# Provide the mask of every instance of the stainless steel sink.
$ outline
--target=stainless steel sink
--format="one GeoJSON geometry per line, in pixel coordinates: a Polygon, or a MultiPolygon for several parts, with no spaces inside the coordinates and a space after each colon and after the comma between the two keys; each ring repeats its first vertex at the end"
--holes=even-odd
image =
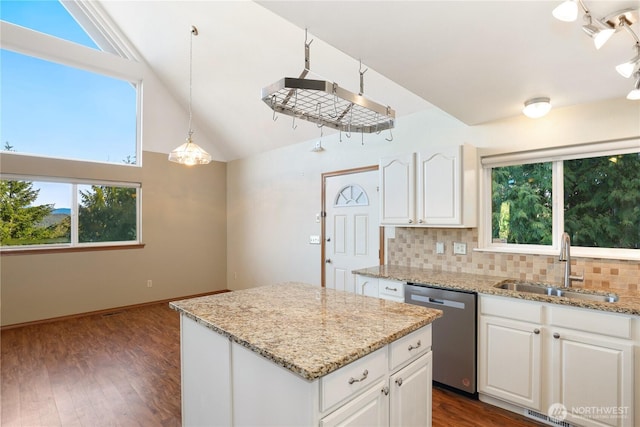
{"type": "Polygon", "coordinates": [[[619,297],[615,294],[610,294],[599,292],[579,291],[565,288],[561,288],[546,284],[541,283],[537,283],[517,281],[505,281],[494,286],[497,288],[519,292],[575,299],[600,302],[617,302],[619,297]]]}
{"type": "Polygon", "coordinates": [[[557,290],[556,288],[547,285],[541,284],[536,284],[524,282],[515,282],[510,281],[506,282],[503,282],[497,285],[497,288],[509,290],[514,291],[530,293],[546,295],[554,295],[557,290]]]}
{"type": "Polygon", "coordinates": [[[617,302],[619,298],[616,294],[585,293],[581,292],[570,291],[559,289],[558,292],[558,296],[574,299],[586,300],[590,301],[609,302],[617,302]]]}

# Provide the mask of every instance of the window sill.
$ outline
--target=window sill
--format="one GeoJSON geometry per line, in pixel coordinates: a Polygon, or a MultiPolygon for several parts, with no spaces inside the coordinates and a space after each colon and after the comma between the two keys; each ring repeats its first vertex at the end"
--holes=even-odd
{"type": "Polygon", "coordinates": [[[25,255],[61,253],[84,252],[104,251],[111,250],[143,249],[145,246],[144,242],[139,244],[108,245],[100,246],[70,247],[44,248],[4,249],[0,249],[0,256],[25,255]]]}
{"type": "MultiPolygon", "coordinates": [[[[596,248],[575,247],[571,246],[571,257],[576,258],[611,259],[617,260],[640,261],[640,250],[634,249],[618,249],[596,248]]],[[[558,257],[561,250],[554,248],[544,248],[528,246],[529,247],[504,247],[497,246],[493,247],[474,248],[473,252],[498,253],[516,255],[532,255],[551,256],[558,257]]]]}

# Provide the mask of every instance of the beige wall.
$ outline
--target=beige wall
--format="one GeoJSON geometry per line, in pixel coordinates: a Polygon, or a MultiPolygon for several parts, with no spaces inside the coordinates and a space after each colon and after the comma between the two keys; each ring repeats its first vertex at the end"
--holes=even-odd
{"type": "MultiPolygon", "coordinates": [[[[349,140],[342,134],[343,143],[338,141],[338,135],[325,136],[321,143],[327,150],[317,154],[309,151],[316,141],[310,141],[228,163],[228,269],[228,288],[239,289],[290,280],[297,280],[320,285],[321,263],[320,246],[308,244],[310,234],[320,234],[320,224],[315,222],[315,216],[321,207],[321,173],[377,164],[380,157],[396,153],[413,152],[425,147],[467,143],[479,147],[480,154],[521,151],[532,149],[635,137],[640,136],[640,103],[627,101],[622,98],[596,104],[554,110],[545,118],[534,120],[521,116],[469,128],[438,110],[428,110],[397,119],[393,142],[387,142],[388,133],[366,135],[362,146],[359,134],[349,140]]],[[[299,123],[300,127],[314,124],[299,123]]]]}
{"type": "Polygon", "coordinates": [[[123,166],[99,165],[73,161],[36,159],[25,156],[1,155],[2,173],[19,173],[142,182],[142,235],[145,248],[139,249],[1,256],[0,263],[1,322],[2,326],[202,293],[226,288],[226,163],[215,162],[204,166],[190,168],[168,162],[166,154],[143,152],[143,168],[123,166]],[[149,279],[154,282],[150,289],[146,284],[149,279]]]}

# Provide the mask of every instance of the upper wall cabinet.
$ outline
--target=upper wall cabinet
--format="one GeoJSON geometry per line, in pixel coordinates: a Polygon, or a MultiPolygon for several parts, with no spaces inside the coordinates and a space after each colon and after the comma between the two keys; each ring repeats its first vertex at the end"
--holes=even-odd
{"type": "Polygon", "coordinates": [[[380,159],[380,186],[381,190],[380,217],[381,225],[441,227],[477,227],[477,157],[476,148],[470,145],[462,145],[430,149],[414,153],[380,159]]]}

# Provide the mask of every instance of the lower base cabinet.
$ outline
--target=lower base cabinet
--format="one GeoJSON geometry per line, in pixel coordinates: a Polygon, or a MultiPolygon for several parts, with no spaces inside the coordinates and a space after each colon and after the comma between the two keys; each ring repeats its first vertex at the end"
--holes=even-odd
{"type": "Polygon", "coordinates": [[[431,325],[425,326],[321,378],[309,381],[239,345],[186,316],[181,314],[182,412],[183,426],[369,426],[431,426],[432,380],[431,325]]]}
{"type": "Polygon", "coordinates": [[[634,426],[634,337],[631,317],[585,309],[482,295],[480,301],[478,368],[480,393],[519,406],[531,409],[555,419],[580,426],[634,426]]]}

